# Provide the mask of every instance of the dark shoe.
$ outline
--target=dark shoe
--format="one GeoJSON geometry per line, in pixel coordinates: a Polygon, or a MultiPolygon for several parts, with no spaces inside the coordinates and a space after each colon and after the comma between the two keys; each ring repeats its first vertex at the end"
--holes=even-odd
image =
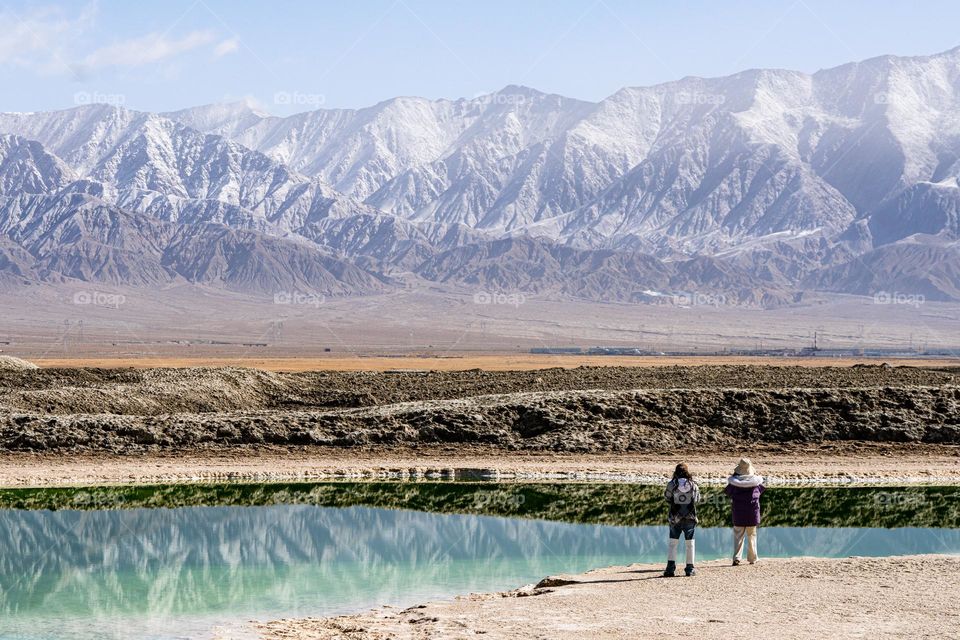
{"type": "Polygon", "coordinates": [[[696,574],[696,570],[694,566],[694,565],[687,564],[685,568],[685,575],[688,577],[695,576],[696,574]]]}
{"type": "Polygon", "coordinates": [[[674,577],[675,575],[676,565],[675,561],[668,561],[666,568],[663,573],[663,577],[674,577]]]}
{"type": "Polygon", "coordinates": [[[732,566],[738,566],[742,564],[741,560],[734,558],[732,562],[732,566]]]}

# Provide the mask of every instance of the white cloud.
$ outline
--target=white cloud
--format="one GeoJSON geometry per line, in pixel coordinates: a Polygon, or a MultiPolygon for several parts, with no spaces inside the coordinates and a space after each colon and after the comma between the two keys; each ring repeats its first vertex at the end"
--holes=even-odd
{"type": "Polygon", "coordinates": [[[240,47],[240,39],[235,37],[221,42],[214,48],[214,54],[217,58],[238,52],[240,47]]]}
{"type": "Polygon", "coordinates": [[[98,46],[96,24],[97,4],[92,2],[71,13],[62,7],[50,7],[18,12],[8,8],[0,7],[0,66],[22,67],[44,73],[70,73],[79,78],[85,78],[90,71],[112,67],[137,67],[154,63],[161,63],[196,49],[213,45],[212,52],[217,58],[232,54],[239,50],[239,38],[224,39],[212,30],[197,30],[181,35],[157,31],[145,35],[98,46]]]}
{"type": "Polygon", "coordinates": [[[134,67],[162,61],[211,43],[217,38],[213,31],[194,31],[178,39],[171,39],[162,33],[151,33],[141,37],[123,41],[103,47],[92,52],[83,59],[83,66],[89,68],[99,68],[113,66],[121,66],[134,67]]]}
{"type": "Polygon", "coordinates": [[[69,56],[65,54],[66,44],[86,32],[92,24],[96,10],[95,5],[91,4],[81,9],[77,15],[69,16],[58,8],[49,8],[37,9],[27,13],[19,14],[9,9],[0,10],[0,23],[4,26],[0,32],[0,65],[12,65],[38,68],[46,71],[69,68],[69,56]]]}

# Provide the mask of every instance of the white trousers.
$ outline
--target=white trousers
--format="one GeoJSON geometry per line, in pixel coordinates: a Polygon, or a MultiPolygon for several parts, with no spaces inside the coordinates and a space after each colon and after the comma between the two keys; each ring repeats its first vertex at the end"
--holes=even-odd
{"type": "MultiPolygon", "coordinates": [[[[687,565],[695,565],[695,542],[694,538],[689,540],[685,540],[685,557],[687,565]]],[[[667,560],[673,562],[677,560],[677,552],[679,544],[679,539],[670,539],[668,542],[668,553],[667,560]]]]}
{"type": "Polygon", "coordinates": [[[734,547],[733,558],[737,560],[741,559],[744,542],[744,538],[746,538],[747,546],[747,558],[749,563],[754,563],[757,559],[757,526],[740,527],[734,526],[733,531],[733,537],[734,547]]]}

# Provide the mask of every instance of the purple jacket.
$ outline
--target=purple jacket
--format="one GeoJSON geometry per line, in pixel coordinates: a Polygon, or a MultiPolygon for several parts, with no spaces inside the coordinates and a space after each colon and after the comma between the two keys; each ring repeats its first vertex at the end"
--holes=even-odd
{"type": "Polygon", "coordinates": [[[760,497],[766,488],[762,483],[762,477],[756,476],[732,476],[729,480],[724,492],[732,499],[733,526],[759,526],[761,514],[760,505],[760,497]]]}

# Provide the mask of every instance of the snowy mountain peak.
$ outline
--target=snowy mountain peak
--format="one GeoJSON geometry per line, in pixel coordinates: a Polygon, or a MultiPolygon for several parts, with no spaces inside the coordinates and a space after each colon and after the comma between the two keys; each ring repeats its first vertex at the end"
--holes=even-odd
{"type": "MultiPolygon", "coordinates": [[[[385,275],[395,269],[440,281],[524,278],[528,285],[573,292],[557,273],[564,262],[583,277],[582,286],[600,296],[602,291],[583,266],[597,261],[626,298],[634,276],[641,291],[705,282],[710,274],[770,299],[773,290],[808,283],[831,290],[862,291],[871,281],[854,263],[870,263],[883,272],[893,256],[930,265],[930,245],[947,252],[960,238],[960,48],[932,56],[875,58],[813,73],[761,68],[718,78],[691,77],[650,87],[627,87],[595,104],[517,85],[455,101],[400,96],[363,109],[321,109],[284,117],[270,116],[248,101],[153,114],[101,104],[48,113],[0,113],[0,198],[5,242],[45,256],[69,237],[86,238],[77,226],[110,220],[127,230],[151,227],[150,239],[128,240],[167,247],[176,235],[178,273],[200,273],[195,260],[208,257],[207,248],[237,256],[250,247],[303,257],[268,237],[348,257],[385,275]],[[68,219],[75,226],[40,241],[23,230],[51,224],[68,219]],[[203,241],[185,241],[192,229],[203,241]]],[[[954,296],[949,255],[935,280],[911,274],[930,286],[931,295],[954,296]]],[[[162,272],[143,266],[142,281],[163,281],[162,272]]],[[[119,253],[112,263],[116,269],[131,268],[119,253]]],[[[91,264],[77,272],[92,277],[91,264]]]]}

